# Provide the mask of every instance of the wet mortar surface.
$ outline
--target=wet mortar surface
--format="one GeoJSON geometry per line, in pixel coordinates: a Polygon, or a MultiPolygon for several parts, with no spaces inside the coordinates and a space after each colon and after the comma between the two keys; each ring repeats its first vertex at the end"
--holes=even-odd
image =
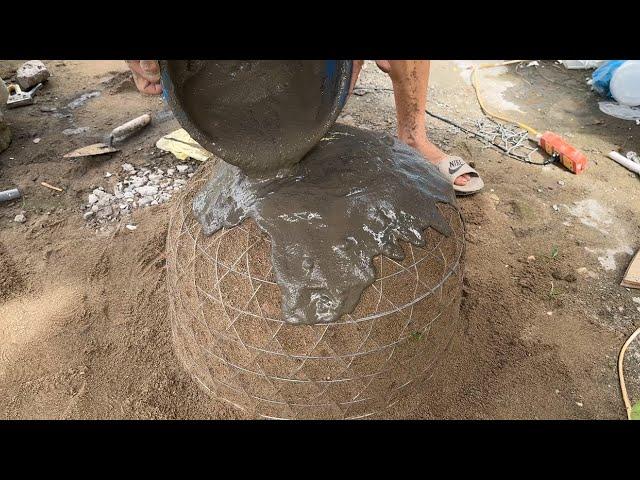
{"type": "Polygon", "coordinates": [[[247,176],[239,169],[223,162],[193,202],[195,215],[209,235],[221,229],[234,227],[251,217],[272,241],[272,259],[276,280],[282,292],[283,319],[288,322],[309,324],[335,321],[354,310],[364,289],[373,283],[375,276],[373,258],[380,253],[400,262],[405,257],[398,240],[403,240],[418,246],[425,246],[424,230],[431,226],[444,235],[450,235],[451,231],[437,208],[437,202],[454,203],[454,191],[432,165],[425,162],[417,151],[387,135],[380,135],[353,127],[336,124],[311,152],[289,171],[259,177],[247,176]]]}

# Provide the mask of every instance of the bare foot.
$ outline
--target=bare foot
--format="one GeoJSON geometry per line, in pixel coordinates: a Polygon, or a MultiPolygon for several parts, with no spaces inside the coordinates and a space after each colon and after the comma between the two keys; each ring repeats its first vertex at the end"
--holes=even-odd
{"type": "MultiPolygon", "coordinates": [[[[447,155],[436,146],[428,140],[426,138],[417,140],[412,138],[399,138],[403,141],[417,150],[431,163],[436,164],[446,159],[447,155]]],[[[465,185],[470,181],[470,177],[467,173],[459,176],[454,180],[454,184],[461,186],[465,185]]]]}
{"type": "Polygon", "coordinates": [[[146,94],[153,95],[160,95],[162,92],[162,88],[160,82],[160,70],[158,61],[154,60],[127,60],[126,62],[132,72],[134,81],[139,91],[146,94]]]}

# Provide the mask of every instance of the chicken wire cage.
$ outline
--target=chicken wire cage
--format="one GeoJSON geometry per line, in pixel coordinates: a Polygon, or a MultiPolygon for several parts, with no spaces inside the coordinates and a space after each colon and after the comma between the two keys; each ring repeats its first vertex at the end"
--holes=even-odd
{"type": "Polygon", "coordinates": [[[271,260],[270,240],[251,219],[207,237],[192,213],[192,199],[205,183],[212,168],[208,165],[176,200],[172,208],[167,241],[167,272],[170,318],[175,352],[185,368],[203,390],[216,398],[230,403],[253,417],[279,419],[353,419],[371,417],[405,417],[420,404],[425,395],[429,379],[442,359],[459,326],[459,311],[462,292],[464,245],[464,223],[457,207],[447,204],[437,205],[453,233],[448,237],[428,228],[424,248],[402,242],[405,259],[399,262],[381,255],[374,258],[377,279],[363,293],[356,309],[335,322],[311,325],[289,324],[281,318],[281,291],[275,281],[271,260]]]}

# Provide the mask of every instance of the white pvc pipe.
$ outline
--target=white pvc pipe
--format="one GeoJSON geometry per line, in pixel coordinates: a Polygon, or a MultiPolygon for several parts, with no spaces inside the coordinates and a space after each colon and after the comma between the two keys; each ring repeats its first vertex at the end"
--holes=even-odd
{"type": "Polygon", "coordinates": [[[622,165],[629,170],[636,173],[636,174],[640,175],[640,164],[636,163],[615,151],[610,151],[608,157],[622,165]]]}

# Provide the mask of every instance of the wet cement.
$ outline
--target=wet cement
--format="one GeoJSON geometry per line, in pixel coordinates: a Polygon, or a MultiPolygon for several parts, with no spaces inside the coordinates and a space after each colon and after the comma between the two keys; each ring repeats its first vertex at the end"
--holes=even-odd
{"type": "Polygon", "coordinates": [[[264,172],[294,165],[324,136],[335,121],[346,99],[351,76],[352,61],[302,60],[284,61],[262,60],[225,61],[213,60],[172,60],[161,62],[163,88],[168,102],[181,125],[203,147],[249,173],[264,172]]]}
{"type": "Polygon", "coordinates": [[[193,201],[194,212],[206,235],[238,225],[246,218],[252,218],[272,241],[272,261],[276,280],[282,292],[283,319],[288,322],[309,324],[336,321],[342,315],[354,311],[364,289],[373,283],[376,275],[372,260],[379,253],[401,262],[405,255],[397,240],[403,240],[417,246],[425,246],[423,231],[430,226],[447,237],[452,232],[437,208],[437,202],[454,203],[455,196],[451,185],[415,150],[393,137],[343,125],[338,124],[297,164],[287,170],[280,170],[277,175],[248,176],[235,166],[221,162],[214,175],[193,201]]]}

